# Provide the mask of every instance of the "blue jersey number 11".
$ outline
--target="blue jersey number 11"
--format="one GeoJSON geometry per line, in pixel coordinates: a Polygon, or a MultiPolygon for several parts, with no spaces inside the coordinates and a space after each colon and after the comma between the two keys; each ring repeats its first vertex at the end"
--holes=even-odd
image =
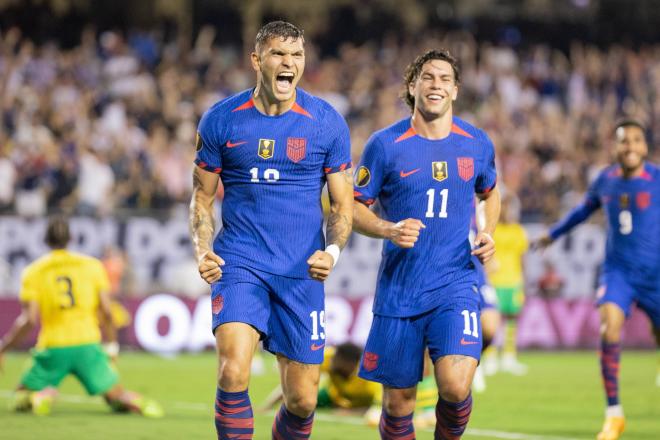
{"type": "MultiPolygon", "coordinates": [[[[438,214],[438,218],[447,218],[447,208],[448,192],[449,192],[448,188],[440,190],[439,195],[441,199],[440,206],[440,211],[438,214]]],[[[435,197],[435,189],[429,189],[426,193],[428,197],[427,210],[425,215],[427,218],[431,218],[435,217],[434,207],[435,197]]]]}

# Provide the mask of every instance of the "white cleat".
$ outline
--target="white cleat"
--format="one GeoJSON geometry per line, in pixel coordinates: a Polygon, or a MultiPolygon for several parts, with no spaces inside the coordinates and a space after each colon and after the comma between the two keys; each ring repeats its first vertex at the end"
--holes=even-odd
{"type": "Polygon", "coordinates": [[[500,367],[501,371],[512,374],[512,375],[521,376],[528,374],[528,369],[527,365],[520,363],[515,357],[503,356],[500,367]]]}
{"type": "Polygon", "coordinates": [[[484,368],[482,366],[478,366],[475,373],[472,384],[472,390],[476,393],[481,393],[485,392],[486,388],[486,381],[484,372],[484,368]]]}

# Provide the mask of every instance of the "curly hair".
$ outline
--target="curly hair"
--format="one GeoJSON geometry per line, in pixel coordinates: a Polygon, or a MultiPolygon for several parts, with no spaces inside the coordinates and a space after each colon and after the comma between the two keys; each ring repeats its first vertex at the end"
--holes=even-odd
{"type": "Polygon", "coordinates": [[[294,40],[302,39],[303,44],[304,42],[304,31],[289,22],[281,21],[274,21],[268,23],[261,28],[257,34],[255,40],[255,48],[258,53],[263,45],[273,38],[280,38],[283,40],[290,38],[294,40]]]}
{"type": "Polygon", "coordinates": [[[415,100],[409,91],[409,85],[415,82],[420,75],[423,65],[430,60],[440,60],[448,62],[451,66],[454,74],[454,78],[456,85],[460,84],[460,70],[457,59],[446,49],[437,50],[430,50],[419,56],[411,63],[407,67],[404,74],[404,89],[402,92],[401,96],[405,103],[410,107],[411,111],[414,110],[415,100]]]}

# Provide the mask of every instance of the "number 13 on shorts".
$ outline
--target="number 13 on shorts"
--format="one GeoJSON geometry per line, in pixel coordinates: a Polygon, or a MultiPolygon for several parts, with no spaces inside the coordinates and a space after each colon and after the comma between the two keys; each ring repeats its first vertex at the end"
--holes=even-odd
{"type": "Polygon", "coordinates": [[[320,311],[312,311],[309,315],[312,321],[312,331],[311,340],[315,341],[320,340],[325,340],[325,316],[324,309],[320,311]]]}

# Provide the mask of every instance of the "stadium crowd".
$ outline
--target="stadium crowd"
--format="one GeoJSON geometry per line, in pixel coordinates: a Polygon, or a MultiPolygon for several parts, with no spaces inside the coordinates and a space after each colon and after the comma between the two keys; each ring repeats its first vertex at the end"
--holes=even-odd
{"type": "MultiPolygon", "coordinates": [[[[83,31],[78,47],[65,50],[52,43],[36,45],[13,27],[0,34],[0,78],[2,121],[0,128],[0,214],[15,213],[27,217],[59,212],[101,216],[123,210],[166,210],[189,203],[195,127],[203,111],[217,100],[251,86],[254,74],[239,48],[219,45],[222,39],[212,27],[203,27],[191,47],[179,41],[165,41],[157,31],[128,33],[83,31]]],[[[609,161],[611,132],[615,119],[624,113],[647,122],[651,141],[660,138],[660,102],[655,98],[660,91],[659,46],[633,50],[622,47],[599,48],[576,42],[566,54],[547,45],[515,46],[476,41],[468,32],[427,33],[421,38],[386,37],[383,41],[360,45],[345,42],[332,54],[321,55],[313,41],[306,44],[307,64],[303,88],[330,101],[347,119],[351,128],[354,161],[358,159],[369,135],[409,112],[397,96],[402,86],[401,73],[413,54],[431,47],[449,47],[462,62],[461,98],[458,105],[459,115],[487,130],[497,148],[500,173],[506,188],[520,195],[523,222],[554,220],[559,212],[572,205],[597,171],[609,161]]]]}

